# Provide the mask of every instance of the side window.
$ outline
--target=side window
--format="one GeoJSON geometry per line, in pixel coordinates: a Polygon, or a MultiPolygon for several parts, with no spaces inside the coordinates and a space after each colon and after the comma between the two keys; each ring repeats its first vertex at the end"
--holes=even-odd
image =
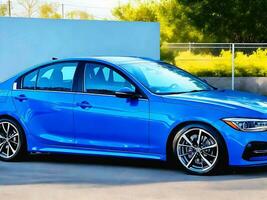
{"type": "Polygon", "coordinates": [[[34,71],[30,73],[25,76],[24,77],[22,81],[22,89],[35,89],[36,82],[37,78],[38,70],[37,70],[35,71],[34,71]]]}
{"type": "Polygon", "coordinates": [[[64,91],[71,91],[73,86],[73,82],[74,76],[78,63],[60,63],[51,65],[48,66],[40,69],[39,72],[37,83],[37,89],[40,90],[64,91]]]}
{"type": "Polygon", "coordinates": [[[109,67],[105,65],[92,63],[88,63],[85,67],[85,88],[86,92],[94,93],[107,94],[114,94],[114,93],[122,88],[127,87],[131,88],[135,91],[135,86],[134,86],[122,76],[118,73],[109,67]]]}

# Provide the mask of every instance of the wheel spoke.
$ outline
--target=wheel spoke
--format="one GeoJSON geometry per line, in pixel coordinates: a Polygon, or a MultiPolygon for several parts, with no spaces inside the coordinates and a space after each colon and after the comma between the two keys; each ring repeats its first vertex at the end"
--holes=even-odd
{"type": "Polygon", "coordinates": [[[2,123],[2,127],[4,131],[6,134],[7,137],[9,132],[10,127],[10,123],[7,123],[7,127],[6,128],[4,124],[6,123],[2,123]]]}
{"type": "Polygon", "coordinates": [[[0,134],[0,139],[7,139],[1,135],[0,134]]]}
{"type": "Polygon", "coordinates": [[[7,145],[7,152],[6,156],[9,157],[10,149],[9,150],[9,145],[7,145]]]}
{"type": "Polygon", "coordinates": [[[181,155],[178,156],[183,157],[189,155],[191,153],[185,153],[181,155]]]}
{"type": "Polygon", "coordinates": [[[188,168],[190,166],[194,159],[197,154],[198,153],[195,153],[187,164],[186,167],[188,168]]]}
{"type": "Polygon", "coordinates": [[[217,140],[214,138],[212,134],[205,130],[200,128],[193,128],[183,133],[177,143],[177,152],[178,158],[181,163],[185,167],[189,170],[192,171],[201,173],[206,172],[207,172],[212,169],[212,168],[216,162],[218,154],[219,149],[218,148],[217,140]]]}
{"type": "Polygon", "coordinates": [[[0,153],[1,151],[4,146],[6,142],[7,141],[5,141],[1,143],[0,146],[0,153]]]}
{"type": "Polygon", "coordinates": [[[17,145],[18,143],[14,141],[10,140],[8,141],[10,142],[17,145]]]}
{"type": "Polygon", "coordinates": [[[200,153],[201,158],[206,162],[206,165],[207,163],[209,167],[212,166],[212,163],[211,163],[200,153]]]}
{"type": "Polygon", "coordinates": [[[203,153],[211,157],[216,158],[216,156],[208,153],[204,151],[202,151],[203,153]]]}
{"type": "Polygon", "coordinates": [[[204,150],[212,148],[216,148],[217,146],[216,142],[215,144],[213,144],[209,146],[203,147],[202,150],[204,150]]]}
{"type": "Polygon", "coordinates": [[[9,137],[9,140],[19,135],[17,134],[19,133],[17,133],[13,134],[13,135],[9,137]]]}
{"type": "Polygon", "coordinates": [[[205,143],[208,139],[206,136],[202,142],[202,144],[206,144],[205,143]]]}
{"type": "Polygon", "coordinates": [[[2,151],[2,150],[5,145],[2,145],[0,148],[0,155],[2,151]]]}
{"type": "Polygon", "coordinates": [[[13,154],[15,153],[15,150],[9,142],[8,143],[8,144],[13,154]]]}
{"type": "Polygon", "coordinates": [[[202,130],[200,129],[199,131],[197,143],[199,147],[200,144],[201,136],[202,130]]]}
{"type": "Polygon", "coordinates": [[[190,144],[191,147],[193,147],[193,145],[189,138],[185,135],[182,136],[186,142],[190,144]]]}
{"type": "Polygon", "coordinates": [[[189,145],[182,144],[178,144],[178,146],[186,147],[195,148],[193,146],[189,145]]]}

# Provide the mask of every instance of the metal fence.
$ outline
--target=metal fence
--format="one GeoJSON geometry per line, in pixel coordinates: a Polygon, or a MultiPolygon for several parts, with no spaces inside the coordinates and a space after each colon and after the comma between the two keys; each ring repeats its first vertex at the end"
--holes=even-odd
{"type": "MultiPolygon", "coordinates": [[[[209,53],[214,55],[218,55],[222,50],[227,50],[231,52],[231,57],[229,61],[231,66],[231,79],[232,77],[231,83],[232,81],[231,86],[234,91],[235,87],[235,69],[236,65],[235,60],[237,51],[238,52],[243,52],[247,55],[251,54],[257,50],[260,49],[267,49],[267,43],[164,43],[162,47],[169,50],[173,52],[177,55],[182,52],[184,51],[188,51],[199,55],[203,54],[203,52],[209,53]]],[[[191,61],[193,60],[191,59],[182,58],[184,62],[185,61],[191,61]]],[[[197,58],[203,60],[201,61],[205,61],[205,58],[197,58]]],[[[196,59],[192,61],[198,61],[196,59]]]]}

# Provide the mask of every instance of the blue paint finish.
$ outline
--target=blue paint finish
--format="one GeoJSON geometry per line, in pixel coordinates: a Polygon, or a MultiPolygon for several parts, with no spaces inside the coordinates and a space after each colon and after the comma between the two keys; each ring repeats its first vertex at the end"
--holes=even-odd
{"type": "Polygon", "coordinates": [[[85,155],[104,156],[123,157],[133,158],[152,159],[159,160],[163,160],[164,158],[160,156],[162,155],[153,154],[149,154],[134,152],[113,151],[101,150],[97,149],[79,148],[75,148],[57,147],[42,147],[37,149],[41,152],[55,153],[74,154],[85,155]]]}
{"type": "Polygon", "coordinates": [[[83,154],[105,156],[118,156],[138,158],[144,158],[165,160],[167,140],[172,130],[181,123],[196,121],[208,124],[217,129],[225,141],[229,156],[229,165],[242,166],[267,165],[267,157],[250,158],[250,162],[241,158],[247,144],[252,141],[267,142],[267,132],[240,132],[225,124],[221,119],[230,117],[267,118],[267,98],[249,93],[228,91],[229,90],[214,90],[190,93],[167,95],[158,95],[151,92],[122,65],[126,63],[149,61],[147,59],[128,57],[98,57],[94,58],[79,58],[63,60],[52,62],[72,61],[72,60],[88,62],[92,61],[110,65],[120,71],[132,81],[144,94],[145,98],[133,99],[119,98],[114,95],[94,94],[79,92],[61,92],[33,90],[12,89],[14,83],[24,72],[0,84],[0,115],[8,115],[16,119],[22,126],[26,134],[29,152],[57,152],[71,154],[83,154]],[[80,102],[89,102],[89,107],[80,107],[80,102]],[[16,98],[21,95],[25,95],[28,99],[20,101],[16,98]]]}
{"type": "Polygon", "coordinates": [[[44,91],[18,90],[13,90],[12,95],[13,101],[16,108],[17,113],[30,131],[28,145],[29,148],[33,148],[38,146],[38,144],[55,145],[74,145],[74,133],[73,110],[73,102],[74,94],[70,93],[61,93],[44,91]],[[27,97],[27,100],[21,102],[15,98],[22,94],[27,97]]]}
{"type": "Polygon", "coordinates": [[[74,112],[74,117],[76,140],[77,146],[82,147],[112,150],[119,150],[137,152],[148,152],[150,147],[149,142],[149,101],[146,99],[133,100],[120,98],[110,95],[76,94],[75,97],[75,102],[81,102],[85,101],[90,102],[92,108],[82,109],[78,106],[75,107],[74,112]]]}

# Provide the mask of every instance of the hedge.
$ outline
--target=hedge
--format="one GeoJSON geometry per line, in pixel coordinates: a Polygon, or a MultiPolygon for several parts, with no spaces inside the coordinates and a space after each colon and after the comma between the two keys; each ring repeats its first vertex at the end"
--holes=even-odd
{"type": "MultiPolygon", "coordinates": [[[[215,76],[224,77],[231,76],[232,59],[232,55],[230,51],[222,50],[218,56],[213,55],[209,53],[196,54],[189,51],[180,52],[175,56],[174,61],[175,65],[180,67],[198,76],[207,77],[211,77],[215,76]]],[[[249,54],[237,51],[235,55],[235,75],[241,77],[263,77],[267,76],[267,49],[263,50],[259,49],[249,54]]]]}

